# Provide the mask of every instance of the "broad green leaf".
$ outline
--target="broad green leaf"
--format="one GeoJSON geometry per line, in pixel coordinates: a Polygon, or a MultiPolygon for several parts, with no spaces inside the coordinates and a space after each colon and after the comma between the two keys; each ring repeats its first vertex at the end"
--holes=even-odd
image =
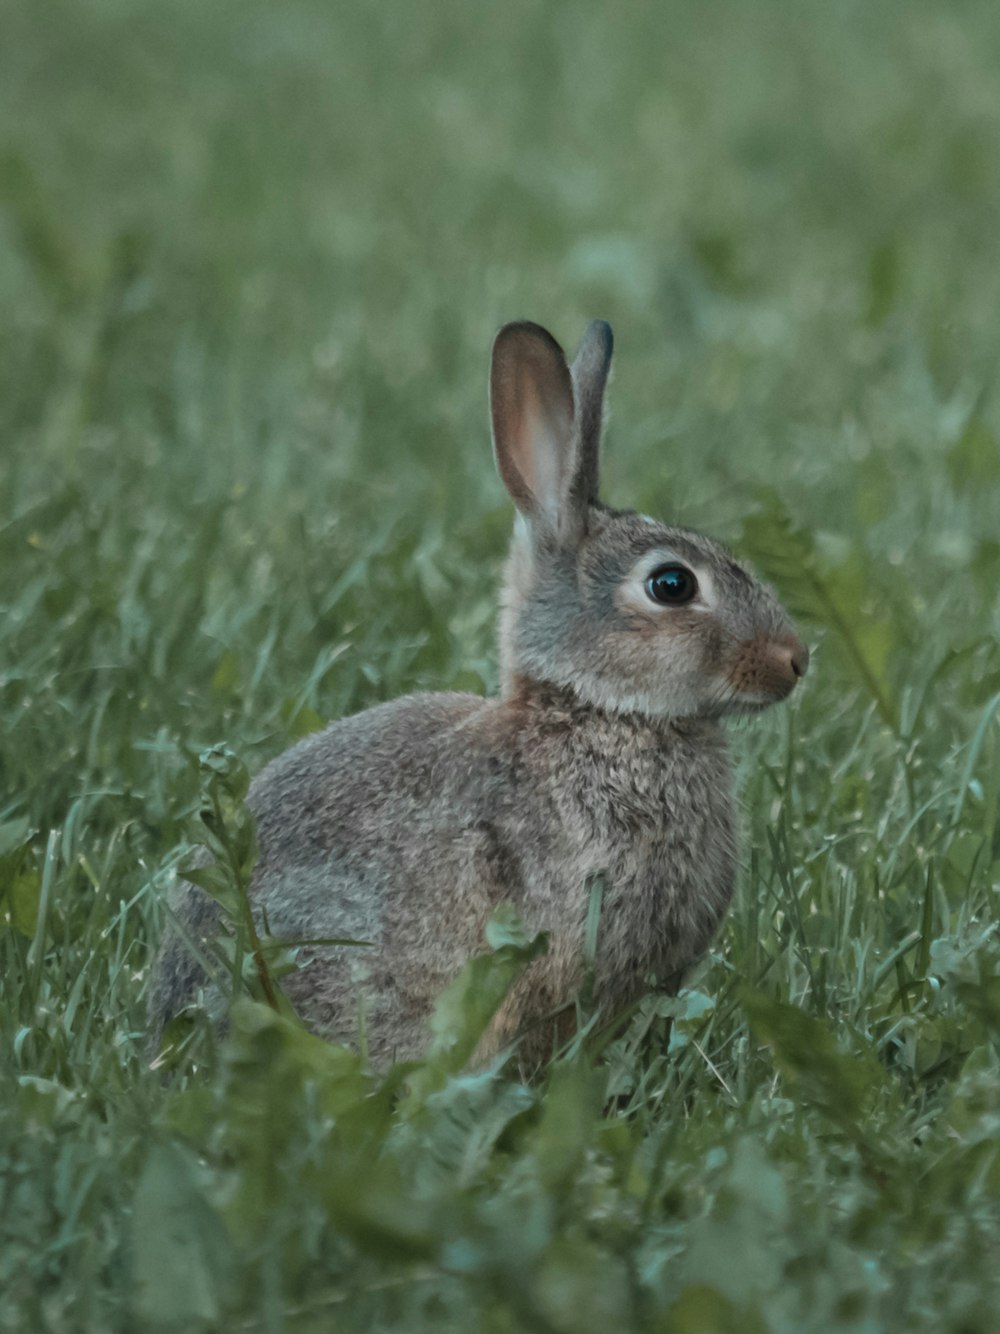
{"type": "Polygon", "coordinates": [[[707,1283],[692,1283],[685,1286],[678,1299],[670,1309],[661,1326],[662,1334],[770,1334],[766,1323],[756,1313],[730,1301],[717,1287],[707,1283]]]}
{"type": "Polygon", "coordinates": [[[21,818],[0,822],[0,859],[5,859],[14,854],[20,853],[29,843],[31,836],[31,830],[29,822],[26,818],[21,818]]]}
{"type": "Polygon", "coordinates": [[[870,1147],[869,1117],[874,1100],[884,1089],[885,1077],[873,1054],[858,1042],[852,1051],[843,1050],[828,1025],[798,1008],[759,993],[744,991],[741,998],[754,1036],[771,1049],[777,1066],[787,1081],[791,1094],[820,1111],[854,1141],[870,1147]]]}
{"type": "Polygon", "coordinates": [[[211,680],[211,684],[213,689],[223,694],[231,694],[236,692],[240,682],[240,674],[238,657],[231,651],[227,649],[220,659],[211,680]]]}
{"type": "Polygon", "coordinates": [[[419,1134],[412,1134],[412,1118],[399,1125],[393,1143],[419,1146],[419,1180],[423,1182],[453,1182],[460,1186],[474,1182],[485,1169],[499,1139],[513,1121],[537,1105],[536,1095],[521,1084],[504,1082],[491,1072],[454,1075],[440,1088],[428,1095],[418,1122],[419,1134]]]}
{"type": "Polygon", "coordinates": [[[199,769],[210,786],[217,786],[236,802],[241,801],[246,795],[249,785],[249,776],[246,766],[235,752],[229,746],[220,743],[205,750],[200,754],[198,761],[199,769]]]}
{"type": "Polygon", "coordinates": [[[545,935],[529,936],[513,911],[508,908],[498,910],[486,927],[486,938],[493,951],[472,958],[437,1001],[430,1022],[431,1040],[428,1061],[440,1071],[454,1072],[462,1068],[471,1057],[489,1024],[516,980],[532,960],[544,953],[547,946],[545,935]]]}
{"type": "Polygon", "coordinates": [[[757,1141],[744,1136],[736,1143],[731,1158],[719,1175],[713,1207],[691,1226],[689,1247],[679,1266],[684,1284],[713,1287],[735,1304],[773,1291],[781,1281],[783,1254],[782,1233],[788,1217],[787,1189],[783,1178],[757,1141]]]}
{"type": "Polygon", "coordinates": [[[217,863],[210,863],[206,865],[192,866],[182,866],[177,870],[180,876],[200,888],[209,895],[234,917],[239,913],[241,905],[239,894],[233,883],[231,873],[223,866],[217,863]]]}
{"type": "Polygon", "coordinates": [[[83,1116],[75,1092],[54,1080],[31,1075],[21,1075],[18,1080],[20,1109],[29,1124],[36,1126],[40,1125],[48,1128],[79,1123],[83,1116]]]}
{"type": "Polygon", "coordinates": [[[41,874],[33,869],[26,869],[9,880],[0,899],[0,921],[9,913],[10,922],[17,931],[29,939],[33,937],[37,926],[41,895],[41,874]]]}
{"type": "Polygon", "coordinates": [[[539,1305],[551,1328],[571,1334],[605,1334],[612,1330],[628,1329],[633,1326],[634,1312],[626,1268],[621,1257],[581,1237],[567,1236],[555,1239],[541,1259],[536,1282],[539,1305]]]}
{"type": "Polygon", "coordinates": [[[136,1188],[130,1224],[134,1313],[148,1328],[183,1331],[204,1329],[218,1320],[223,1309],[231,1274],[232,1254],[223,1223],[207,1198],[203,1176],[190,1154],[175,1144],[163,1143],[151,1148],[136,1188]]]}
{"type": "Polygon", "coordinates": [[[977,403],[977,409],[972,412],[963,430],[946,456],[949,477],[956,490],[963,492],[972,492],[981,487],[997,487],[1000,483],[1000,445],[993,431],[983,418],[977,403]]]}
{"type": "Polygon", "coordinates": [[[670,1031],[669,1050],[675,1052],[687,1046],[693,1036],[703,1028],[715,1009],[715,998],[698,991],[683,989],[674,997],[662,997],[659,1002],[658,1013],[669,1016],[673,1020],[670,1031]]]}
{"type": "Polygon", "coordinates": [[[581,1058],[554,1066],[542,1108],[542,1117],[534,1138],[534,1151],[540,1177],[550,1191],[559,1194],[573,1178],[579,1169],[584,1157],[598,1132],[605,1081],[602,1071],[590,1069],[581,1058]]]}
{"type": "Polygon", "coordinates": [[[297,740],[326,727],[326,721],[310,706],[289,697],[282,706],[281,715],[289,736],[297,740]]]}
{"type": "Polygon", "coordinates": [[[874,247],[869,257],[868,274],[869,298],[866,321],[872,325],[881,324],[891,312],[896,302],[901,282],[901,245],[898,237],[890,237],[874,247]]]}

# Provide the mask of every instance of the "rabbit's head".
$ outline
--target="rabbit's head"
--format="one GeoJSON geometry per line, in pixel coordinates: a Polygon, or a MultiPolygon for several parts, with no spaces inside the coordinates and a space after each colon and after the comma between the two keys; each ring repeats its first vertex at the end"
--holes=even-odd
{"type": "Polygon", "coordinates": [[[541,681],[572,689],[580,699],[604,709],[663,718],[709,717],[758,711],[787,696],[808,667],[808,653],[773,593],[737,562],[723,546],[698,532],[667,526],[637,513],[610,510],[598,500],[598,464],[604,392],[612,355],[612,333],[606,322],[591,323],[571,367],[549,332],[527,321],[505,325],[494,340],[490,387],[494,446],[499,472],[518,510],[504,593],[500,635],[504,694],[514,693],[523,681],[541,681]]]}

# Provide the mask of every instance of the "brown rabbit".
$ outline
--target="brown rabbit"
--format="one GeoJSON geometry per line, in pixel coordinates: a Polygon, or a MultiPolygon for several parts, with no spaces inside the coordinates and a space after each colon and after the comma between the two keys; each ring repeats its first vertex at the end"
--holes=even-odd
{"type": "MultiPolygon", "coordinates": [[[[483,1056],[526,1029],[521,1058],[534,1065],[553,1049],[553,1014],[568,1007],[582,982],[589,876],[605,872],[593,996],[610,1016],[640,994],[651,974],[670,986],[705,948],[731,900],[736,859],[731,767],[721,718],[756,712],[787,696],[807,669],[808,655],[777,600],[718,543],[698,533],[604,506],[597,497],[603,396],[612,354],[611,328],[597,320],[590,325],[571,368],[551,334],[528,321],[505,325],[494,342],[490,389],[497,467],[518,511],[502,597],[500,629],[501,691],[496,698],[441,693],[409,696],[332,724],[268,764],[251,787],[249,802],[257,817],[260,855],[251,891],[277,937],[352,937],[372,942],[372,949],[307,947],[287,989],[300,1014],[317,1033],[351,1042],[363,1007],[370,1056],[376,1066],[420,1053],[432,1003],[470,955],[482,950],[484,923],[498,904],[512,901],[530,929],[549,932],[550,951],[531,965],[492,1025],[483,1056]]],[[[155,965],[150,1018],[156,1027],[193,999],[204,980],[183,941],[169,934],[155,965]]],[[[200,891],[186,886],[177,910],[196,937],[214,931],[215,907],[200,891]]]]}

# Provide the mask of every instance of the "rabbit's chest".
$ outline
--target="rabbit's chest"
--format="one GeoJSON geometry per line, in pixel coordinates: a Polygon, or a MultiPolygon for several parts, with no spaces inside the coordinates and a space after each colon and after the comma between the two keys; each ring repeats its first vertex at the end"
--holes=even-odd
{"type": "Polygon", "coordinates": [[[638,875],[641,865],[652,869],[675,859],[682,862],[707,852],[716,840],[729,841],[732,821],[731,766],[722,735],[709,734],[709,738],[684,735],[670,744],[650,744],[632,747],[608,758],[598,757],[591,764],[568,767],[563,816],[580,846],[601,844],[612,861],[631,864],[638,875]]]}
{"type": "Polygon", "coordinates": [[[574,904],[572,936],[579,937],[588,909],[590,876],[602,872],[603,887],[599,931],[600,970],[613,990],[629,984],[642,973],[671,974],[705,948],[731,899],[737,861],[730,765],[723,738],[709,734],[668,746],[646,744],[582,773],[565,809],[567,842],[563,891],[574,904]]]}

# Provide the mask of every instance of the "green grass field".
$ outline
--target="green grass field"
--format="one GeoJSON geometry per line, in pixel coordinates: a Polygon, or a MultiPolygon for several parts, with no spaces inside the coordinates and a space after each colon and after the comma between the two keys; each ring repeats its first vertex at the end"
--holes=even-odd
{"type": "MultiPolygon", "coordinates": [[[[983,2],[703,3],[382,3],[11,0],[0,18],[0,1331],[480,1331],[843,1334],[996,1330],[1000,1236],[1000,408],[994,382],[1000,351],[1000,9],[983,2]],[[489,340],[507,318],[539,319],[571,346],[594,315],[614,324],[618,349],[606,451],[607,499],[714,531],[773,580],[814,649],[814,669],[794,703],[739,731],[746,834],[742,887],[713,953],[675,1002],[652,996],[611,1047],[568,1051],[536,1087],[455,1067],[442,1035],[468,1047],[476,1016],[453,995],[428,1058],[410,1079],[371,1080],[353,1058],[244,1001],[225,1045],[195,1020],[172,1083],[148,1067],[143,995],[167,887],[212,777],[196,756],[225,741],[251,771],[320,722],[417,688],[494,688],[494,596],[512,511],[491,463],[485,391],[489,340]]],[[[516,945],[483,967],[514,967],[516,945]]]]}

